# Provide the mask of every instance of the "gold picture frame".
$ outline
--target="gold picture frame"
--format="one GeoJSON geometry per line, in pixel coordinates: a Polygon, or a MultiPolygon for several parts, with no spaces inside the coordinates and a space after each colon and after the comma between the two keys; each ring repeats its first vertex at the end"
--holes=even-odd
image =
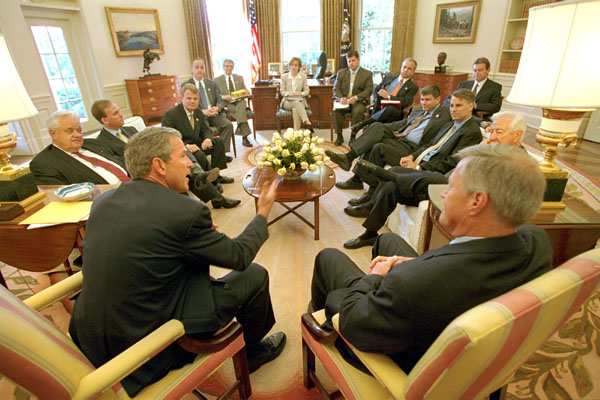
{"type": "Polygon", "coordinates": [[[143,55],[144,50],[148,49],[155,53],[163,54],[164,50],[160,26],[157,9],[124,8],[116,7],[105,7],[107,17],[115,50],[116,56],[134,56],[143,55]]]}
{"type": "Polygon", "coordinates": [[[481,0],[468,1],[453,3],[438,4],[436,8],[436,13],[433,37],[433,43],[474,43],[476,38],[477,29],[481,6],[481,0]]]}
{"type": "Polygon", "coordinates": [[[327,63],[326,74],[334,74],[336,70],[335,69],[335,59],[327,59],[327,63]]]}
{"type": "Polygon", "coordinates": [[[269,62],[268,65],[268,74],[271,76],[281,75],[282,71],[282,66],[281,62],[269,62]]]}

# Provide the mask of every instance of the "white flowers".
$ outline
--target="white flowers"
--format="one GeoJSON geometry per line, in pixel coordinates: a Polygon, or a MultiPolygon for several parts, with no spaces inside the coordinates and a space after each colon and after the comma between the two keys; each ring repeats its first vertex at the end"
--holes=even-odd
{"type": "Polygon", "coordinates": [[[276,132],[273,133],[271,142],[263,141],[263,152],[258,155],[257,167],[272,167],[280,176],[295,170],[305,170],[316,171],[318,167],[323,165],[330,159],[325,154],[325,150],[316,145],[324,143],[324,139],[316,137],[310,138],[311,134],[310,130],[296,131],[289,127],[282,135],[276,132]]]}

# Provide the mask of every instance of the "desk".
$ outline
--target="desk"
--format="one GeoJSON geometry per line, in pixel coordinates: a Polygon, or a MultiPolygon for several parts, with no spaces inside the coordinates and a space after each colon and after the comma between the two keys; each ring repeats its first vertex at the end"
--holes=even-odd
{"type": "MultiPolygon", "coordinates": [[[[280,101],[276,97],[279,88],[278,84],[268,86],[255,86],[251,88],[255,115],[253,122],[255,130],[277,130],[277,125],[275,115],[279,108],[280,101]]],[[[333,84],[321,84],[317,80],[309,79],[310,99],[308,100],[310,108],[312,112],[311,123],[314,128],[329,128],[331,121],[330,115],[333,105],[333,84]]]]}
{"type": "MultiPolygon", "coordinates": [[[[0,261],[17,268],[37,272],[49,271],[64,263],[69,270],[68,256],[75,247],[82,251],[82,241],[86,222],[63,224],[28,230],[28,225],[19,225],[19,223],[49,203],[58,200],[53,192],[61,186],[55,185],[39,186],[39,189],[47,194],[44,203],[33,208],[9,221],[0,221],[0,261]]],[[[93,199],[114,185],[95,185],[93,199]]],[[[0,283],[6,286],[4,279],[0,274],[0,283]]]]}
{"type": "Polygon", "coordinates": [[[286,181],[271,168],[260,168],[254,167],[244,176],[243,185],[245,191],[254,198],[256,207],[262,188],[264,182],[272,182],[274,179],[279,181],[277,185],[275,201],[279,203],[288,210],[272,220],[267,222],[269,226],[289,214],[293,214],[309,226],[314,230],[314,240],[319,240],[319,198],[330,190],[334,185],[336,180],[334,171],[328,166],[325,165],[320,167],[314,172],[307,171],[302,175],[300,179],[292,181],[286,181]],[[314,224],[295,211],[300,207],[309,202],[313,202],[314,218],[314,224]],[[300,204],[291,207],[286,204],[288,202],[299,202],[300,204]]]}
{"type": "MultiPolygon", "coordinates": [[[[539,226],[548,232],[553,242],[554,249],[553,256],[553,265],[557,266],[582,253],[593,248],[600,237],[600,215],[584,202],[567,194],[562,198],[567,208],[557,212],[539,211],[529,222],[539,226]]],[[[448,184],[429,185],[429,196],[430,202],[428,212],[428,222],[426,228],[424,250],[429,250],[434,226],[449,242],[454,237],[440,225],[438,220],[443,203],[440,195],[448,184]]]]}

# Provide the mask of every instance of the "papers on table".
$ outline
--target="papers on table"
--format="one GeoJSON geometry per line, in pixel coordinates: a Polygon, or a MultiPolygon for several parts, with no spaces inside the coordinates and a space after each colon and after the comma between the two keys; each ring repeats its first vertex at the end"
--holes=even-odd
{"type": "Polygon", "coordinates": [[[51,202],[35,213],[21,222],[19,223],[29,225],[46,224],[75,223],[87,218],[90,212],[92,203],[91,201],[86,201],[82,202],[51,202]]]}
{"type": "Polygon", "coordinates": [[[349,108],[349,104],[342,104],[341,102],[335,101],[334,102],[333,108],[336,109],[347,109],[349,108]]]}

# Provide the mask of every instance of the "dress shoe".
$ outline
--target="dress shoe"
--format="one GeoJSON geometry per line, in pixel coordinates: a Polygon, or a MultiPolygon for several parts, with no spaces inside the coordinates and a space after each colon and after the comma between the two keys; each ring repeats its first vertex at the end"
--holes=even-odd
{"type": "Polygon", "coordinates": [[[249,372],[252,373],[259,369],[263,365],[273,360],[279,356],[285,347],[286,341],[286,335],[282,332],[278,332],[264,339],[259,343],[251,347],[247,346],[246,350],[249,372]]]}
{"type": "Polygon", "coordinates": [[[363,189],[363,183],[359,181],[356,181],[351,178],[350,180],[340,182],[336,182],[335,185],[337,188],[345,190],[359,190],[363,189]]]}
{"type": "Polygon", "coordinates": [[[342,154],[334,152],[330,150],[326,150],[325,152],[327,156],[329,156],[331,160],[332,161],[341,167],[344,171],[349,171],[351,166],[351,161],[347,158],[345,154],[342,154]]]}
{"type": "Polygon", "coordinates": [[[229,163],[233,161],[233,157],[229,156],[226,155],[225,158],[226,162],[229,163]]]}
{"type": "Polygon", "coordinates": [[[233,208],[240,204],[242,200],[231,199],[225,197],[221,195],[212,199],[212,204],[213,208],[218,209],[222,207],[227,208],[225,209],[233,208]]]}
{"type": "Polygon", "coordinates": [[[216,183],[216,185],[215,185],[217,190],[219,193],[223,193],[223,188],[221,184],[220,183],[216,183]]]}
{"type": "Polygon", "coordinates": [[[397,177],[397,174],[384,168],[378,166],[365,160],[360,159],[357,163],[357,174],[360,176],[371,175],[382,180],[387,181],[395,181],[397,177]]]}
{"type": "Polygon", "coordinates": [[[253,147],[253,145],[249,140],[247,136],[246,136],[244,137],[243,137],[242,141],[242,145],[246,147],[253,147]]]}
{"type": "Polygon", "coordinates": [[[371,209],[372,204],[370,203],[365,203],[371,206],[368,206],[364,204],[359,205],[355,206],[348,206],[344,208],[344,212],[348,215],[353,217],[364,218],[368,217],[370,213],[371,209]]]}
{"type": "Polygon", "coordinates": [[[344,142],[343,135],[341,134],[337,134],[337,137],[335,141],[335,145],[337,146],[341,146],[344,142]]]}
{"type": "Polygon", "coordinates": [[[372,196],[369,192],[364,192],[361,196],[351,199],[348,201],[348,205],[355,206],[367,203],[371,200],[372,196]]]}
{"type": "Polygon", "coordinates": [[[199,189],[204,189],[208,183],[215,181],[219,175],[219,168],[214,168],[208,171],[196,171],[192,174],[192,178],[194,181],[194,185],[199,189]]]}
{"type": "Polygon", "coordinates": [[[223,176],[218,176],[217,180],[217,183],[225,184],[229,184],[234,182],[234,178],[223,176]]]}
{"type": "Polygon", "coordinates": [[[343,246],[348,249],[355,249],[360,248],[366,246],[372,246],[375,242],[377,238],[377,236],[371,238],[365,239],[363,239],[359,236],[344,243],[343,246]]]}

